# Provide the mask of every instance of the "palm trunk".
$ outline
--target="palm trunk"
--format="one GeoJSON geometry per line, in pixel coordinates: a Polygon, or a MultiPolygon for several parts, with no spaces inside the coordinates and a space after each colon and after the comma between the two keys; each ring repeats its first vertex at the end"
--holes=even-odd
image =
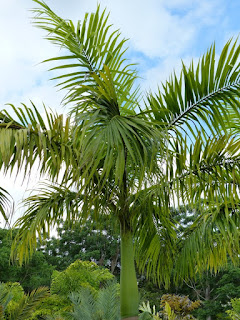
{"type": "Polygon", "coordinates": [[[121,230],[121,263],[120,286],[120,290],[121,312],[121,320],[137,320],[138,318],[139,297],[138,290],[136,274],[134,261],[133,240],[131,232],[125,230],[121,230]]]}
{"type": "MultiPolygon", "coordinates": [[[[207,280],[206,284],[205,295],[205,301],[210,301],[211,299],[211,291],[210,286],[207,280]]],[[[208,315],[206,319],[206,320],[210,320],[212,319],[211,315],[208,315]]]]}

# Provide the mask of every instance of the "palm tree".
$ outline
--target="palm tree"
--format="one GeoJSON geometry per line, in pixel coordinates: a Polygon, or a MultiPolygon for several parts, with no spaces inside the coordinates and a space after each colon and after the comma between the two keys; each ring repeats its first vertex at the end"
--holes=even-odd
{"type": "Polygon", "coordinates": [[[108,15],[98,7],[95,13],[86,14],[84,20],[75,26],[72,21],[62,19],[49,8],[47,4],[39,0],[33,0],[41,7],[33,10],[37,14],[34,23],[48,32],[46,38],[63,49],[64,54],[46,61],[58,64],[51,69],[63,72],[56,78],[61,88],[66,90],[64,105],[72,105],[68,117],[47,112],[45,122],[34,104],[17,108],[10,104],[11,113],[4,109],[0,114],[0,166],[7,171],[14,167],[25,170],[26,175],[32,171],[33,165],[37,164],[41,174],[48,174],[50,185],[41,187],[38,193],[26,199],[26,213],[14,225],[19,228],[13,249],[13,256],[16,250],[20,263],[27,259],[36,247],[37,235],[41,240],[47,237],[50,227],[63,217],[70,221],[85,221],[93,209],[96,221],[101,214],[115,216],[121,228],[121,274],[120,287],[121,319],[138,319],[138,291],[135,270],[135,260],[140,269],[157,281],[168,285],[173,265],[177,268],[174,280],[179,281],[184,277],[192,276],[207,266],[211,269],[220,267],[230,255],[233,260],[238,259],[239,223],[239,165],[239,147],[238,130],[240,87],[239,57],[240,47],[237,42],[227,41],[217,62],[214,44],[195,66],[192,62],[189,68],[183,64],[180,77],[173,75],[156,94],[149,93],[141,101],[136,66],[127,63],[125,42],[118,30],[112,31],[108,21],[108,15]],[[188,204],[198,207],[201,202],[204,209],[192,226],[178,240],[170,207],[188,204]]]}

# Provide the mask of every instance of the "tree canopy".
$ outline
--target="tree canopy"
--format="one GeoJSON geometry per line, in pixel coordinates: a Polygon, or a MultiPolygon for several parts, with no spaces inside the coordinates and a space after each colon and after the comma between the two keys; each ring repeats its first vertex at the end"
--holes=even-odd
{"type": "Polygon", "coordinates": [[[48,236],[50,226],[57,224],[60,218],[65,218],[69,221],[86,221],[93,210],[96,221],[102,215],[115,217],[120,227],[121,249],[121,319],[136,318],[138,313],[138,293],[134,259],[140,269],[157,282],[169,285],[173,266],[176,265],[175,281],[190,277],[207,268],[216,270],[227,262],[228,255],[233,260],[238,259],[239,245],[239,184],[239,114],[240,82],[239,62],[240,48],[238,41],[229,40],[218,57],[213,44],[197,63],[183,64],[180,75],[173,74],[156,93],[141,94],[136,66],[126,60],[126,39],[108,23],[108,14],[98,6],[94,13],[86,14],[83,21],[75,23],[58,16],[45,2],[34,0],[39,6],[34,11],[34,25],[46,31],[46,39],[63,49],[62,55],[47,59],[60,74],[54,78],[65,92],[64,104],[71,107],[67,116],[46,111],[43,117],[35,105],[17,107],[10,105],[0,112],[0,167],[9,172],[15,167],[24,171],[26,176],[31,173],[33,166],[37,163],[40,174],[48,174],[49,184],[43,186],[25,201],[26,213],[15,223],[19,229],[13,247],[13,257],[16,252],[20,263],[28,259],[36,247],[38,235],[40,242],[48,236]],[[176,223],[172,216],[171,207],[188,204],[199,207],[202,202],[204,208],[180,240],[177,236],[176,223]]]}

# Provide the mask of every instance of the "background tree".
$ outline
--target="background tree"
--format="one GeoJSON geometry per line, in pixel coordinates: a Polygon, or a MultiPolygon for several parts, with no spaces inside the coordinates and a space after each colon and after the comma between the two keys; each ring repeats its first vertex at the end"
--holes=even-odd
{"type": "Polygon", "coordinates": [[[20,266],[11,262],[10,259],[12,241],[12,235],[13,237],[17,234],[17,230],[12,230],[12,234],[8,229],[0,229],[0,281],[5,282],[19,282],[22,286],[26,293],[30,292],[39,287],[44,286],[50,286],[51,278],[52,273],[55,267],[48,263],[47,259],[42,252],[36,251],[32,256],[28,263],[22,266],[20,266]]]}
{"type": "MultiPolygon", "coordinates": [[[[51,295],[45,299],[34,313],[31,320],[36,320],[48,316],[52,317],[57,315],[64,318],[64,314],[68,320],[67,315],[73,308],[80,319],[80,313],[83,317],[85,311],[92,317],[96,316],[96,312],[101,310],[101,314],[104,311],[107,316],[108,312],[111,314],[111,303],[113,308],[113,315],[117,313],[119,309],[117,305],[119,302],[119,285],[114,282],[114,277],[109,270],[98,266],[93,262],[77,260],[69,266],[63,271],[55,271],[53,272],[50,290],[51,295]],[[109,301],[102,302],[107,296],[109,301]],[[112,292],[113,296],[109,299],[112,292]],[[100,308],[100,301],[102,305],[100,308]]],[[[98,314],[99,317],[104,315],[98,314]]]]}
{"type": "Polygon", "coordinates": [[[216,274],[212,274],[206,273],[199,277],[197,281],[188,283],[188,284],[192,289],[191,296],[201,300],[202,302],[202,308],[198,309],[196,313],[195,313],[198,319],[202,320],[206,319],[210,320],[223,319],[227,318],[226,311],[229,307],[230,301],[231,299],[240,297],[239,282],[240,271],[239,267],[235,267],[230,262],[224,269],[220,271],[216,274]]]}
{"type": "Polygon", "coordinates": [[[51,286],[51,293],[55,293],[67,297],[72,292],[77,292],[81,287],[85,287],[90,289],[90,291],[95,292],[101,288],[106,282],[113,279],[115,277],[107,269],[101,268],[95,264],[97,263],[85,261],[77,260],[70,265],[67,269],[61,272],[57,271],[53,271],[51,286]]]}
{"type": "Polygon", "coordinates": [[[138,309],[138,292],[134,257],[140,269],[155,280],[169,285],[172,268],[176,266],[175,281],[194,276],[197,268],[200,273],[207,265],[210,269],[217,268],[226,262],[228,255],[234,260],[233,250],[239,251],[239,215],[234,214],[239,205],[239,141],[235,131],[233,136],[230,127],[237,129],[240,88],[238,59],[240,48],[237,42],[228,41],[217,60],[213,45],[195,66],[192,62],[189,68],[183,65],[180,77],[173,75],[156,94],[149,93],[141,104],[137,89],[137,73],[134,67],[126,61],[125,39],[121,40],[119,31],[111,32],[105,12],[101,13],[99,6],[95,13],[85,15],[84,20],[75,27],[72,21],[62,19],[43,2],[34,0],[41,7],[33,11],[38,14],[34,22],[37,26],[47,31],[47,39],[64,49],[64,55],[48,60],[58,64],[52,69],[63,71],[57,78],[61,87],[67,90],[64,102],[72,108],[68,117],[47,113],[45,122],[35,106],[16,108],[12,106],[13,118],[6,109],[0,113],[0,141],[4,141],[0,149],[0,167],[10,170],[14,167],[23,168],[26,174],[31,171],[34,163],[38,163],[39,173],[48,173],[50,182],[61,183],[43,187],[39,194],[30,197],[25,203],[30,206],[16,224],[20,228],[12,250],[18,248],[20,263],[34,251],[37,242],[36,231],[41,240],[47,237],[49,227],[65,215],[68,221],[77,220],[86,221],[93,208],[96,220],[100,214],[114,214],[120,225],[121,249],[121,319],[137,319],[138,309]],[[171,215],[170,207],[181,203],[199,206],[202,194],[208,210],[204,210],[179,242],[171,215]],[[137,244],[135,252],[132,244],[137,244]]]}
{"type": "MultiPolygon", "coordinates": [[[[229,258],[225,266],[216,273],[208,270],[199,275],[194,279],[188,279],[183,285],[178,288],[172,287],[170,292],[188,295],[193,299],[199,299],[202,303],[202,307],[198,309],[195,313],[198,319],[222,319],[226,318],[226,311],[231,298],[239,297],[239,260],[236,259],[237,265],[233,265],[229,258]]],[[[177,228],[179,237],[183,237],[186,231],[188,231],[194,222],[201,213],[202,208],[191,208],[191,206],[187,206],[185,207],[181,207],[172,211],[175,219],[178,223],[177,228]]],[[[217,228],[214,232],[218,233],[217,228]]],[[[237,215],[237,212],[233,213],[237,215]]]]}
{"type": "Polygon", "coordinates": [[[97,224],[92,217],[84,224],[77,222],[71,227],[68,222],[60,222],[57,232],[58,232],[57,238],[54,237],[48,240],[42,249],[48,262],[56,267],[56,269],[60,271],[65,269],[72,263],[78,259],[85,261],[95,261],[99,266],[103,266],[110,269],[112,274],[119,275],[120,273],[120,246],[119,231],[117,232],[118,227],[108,219],[102,219],[105,217],[101,217],[100,221],[97,224]]]}

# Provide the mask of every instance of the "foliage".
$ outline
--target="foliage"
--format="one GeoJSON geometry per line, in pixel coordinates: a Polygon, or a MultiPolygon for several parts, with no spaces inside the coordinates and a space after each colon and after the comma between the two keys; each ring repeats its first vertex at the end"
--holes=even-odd
{"type": "Polygon", "coordinates": [[[184,319],[182,320],[192,319],[196,319],[191,316],[187,316],[182,317],[181,315],[177,315],[171,308],[167,301],[166,302],[162,312],[156,312],[156,308],[154,304],[153,308],[152,310],[148,301],[147,304],[143,302],[139,309],[141,311],[142,311],[139,316],[139,320],[179,320],[184,319]],[[162,317],[160,319],[160,313],[162,317]]]}
{"type": "MultiPolygon", "coordinates": [[[[171,294],[166,294],[162,296],[161,301],[161,307],[164,309],[167,303],[171,309],[174,313],[176,317],[176,319],[195,319],[191,314],[195,309],[199,308],[200,304],[201,304],[200,300],[194,301],[194,302],[190,300],[187,296],[183,296],[171,294]]],[[[165,313],[164,310],[163,313],[165,313]]]]}
{"type": "MultiPolygon", "coordinates": [[[[91,297],[92,301],[96,301],[96,308],[98,308],[97,301],[101,301],[102,308],[106,306],[103,302],[105,295],[112,290],[117,290],[118,285],[114,284],[114,289],[113,285],[107,286],[108,282],[114,278],[114,277],[109,270],[97,266],[95,262],[77,260],[69,266],[63,271],[53,271],[52,280],[50,289],[51,295],[45,298],[32,316],[31,320],[36,320],[42,317],[53,317],[57,315],[62,317],[71,311],[72,305],[78,300],[82,297],[81,299],[87,299],[87,297],[91,297]],[[106,291],[102,291],[100,290],[106,287],[106,291]],[[83,293],[80,292],[85,292],[86,296],[85,298],[83,293]]],[[[117,299],[114,304],[117,304],[118,299],[113,295],[112,299],[117,299]]],[[[108,302],[110,307],[111,298],[108,302]]],[[[106,298],[110,298],[107,295],[106,298]]]]}
{"type": "Polygon", "coordinates": [[[24,295],[24,297],[20,300],[19,301],[17,305],[9,311],[8,318],[10,320],[25,320],[28,318],[30,318],[33,312],[45,297],[49,294],[48,292],[48,288],[42,287],[32,291],[29,295],[24,295]]]}
{"type": "MultiPolygon", "coordinates": [[[[239,279],[240,277],[239,261],[237,261],[237,265],[233,265],[228,258],[226,265],[217,272],[211,272],[208,270],[194,277],[194,279],[187,279],[179,289],[173,287],[171,292],[176,293],[176,289],[179,294],[189,295],[193,299],[200,299],[202,303],[202,307],[196,310],[193,314],[200,320],[204,320],[210,316],[212,320],[219,319],[225,319],[226,317],[225,311],[226,311],[231,298],[240,297],[239,285],[240,285],[239,279]]],[[[193,208],[190,206],[182,206],[178,208],[172,208],[172,213],[177,224],[177,229],[178,237],[182,238],[187,231],[204,209],[204,202],[198,207],[193,208]]]]}
{"type": "Polygon", "coordinates": [[[98,291],[101,287],[103,285],[109,280],[113,279],[113,275],[106,269],[98,267],[96,263],[85,261],[77,260],[69,266],[66,270],[61,272],[57,271],[54,271],[52,276],[51,291],[52,294],[58,294],[66,297],[72,292],[77,292],[80,288],[84,287],[89,289],[93,293],[98,291]]]}
{"type": "Polygon", "coordinates": [[[229,262],[228,265],[216,274],[206,273],[199,277],[195,283],[193,281],[189,281],[190,286],[193,290],[191,294],[192,297],[196,297],[202,301],[202,307],[195,313],[197,317],[201,320],[205,319],[207,316],[211,316],[212,320],[219,319],[223,319],[227,317],[225,313],[228,308],[231,298],[240,298],[240,269],[238,266],[234,266],[229,262]]]}
{"type": "Polygon", "coordinates": [[[116,283],[112,283],[101,289],[94,295],[89,288],[82,288],[79,293],[71,293],[70,298],[73,304],[73,312],[69,313],[74,320],[96,320],[120,320],[120,310],[119,291],[119,287],[116,283]]]}
{"type": "Polygon", "coordinates": [[[120,273],[119,265],[120,263],[119,232],[117,232],[118,226],[115,226],[114,222],[109,219],[104,219],[101,216],[101,221],[96,223],[93,216],[83,224],[76,222],[72,225],[66,222],[61,222],[57,230],[58,234],[57,238],[52,238],[47,241],[45,245],[41,247],[48,262],[56,267],[57,270],[61,271],[67,268],[72,263],[78,259],[85,261],[95,261],[99,266],[103,266],[106,268],[110,268],[111,273],[118,274],[120,273]]]}
{"type": "Polygon", "coordinates": [[[71,106],[68,117],[47,112],[42,117],[34,103],[30,108],[25,105],[19,108],[12,106],[0,112],[0,167],[7,171],[15,168],[25,170],[25,177],[37,163],[40,174],[47,173],[50,183],[25,200],[26,212],[15,224],[19,229],[13,245],[13,256],[17,255],[20,263],[29,258],[37,244],[37,235],[42,240],[48,236],[50,227],[66,216],[67,221],[85,222],[93,210],[96,221],[102,215],[113,215],[120,225],[121,249],[121,318],[137,316],[138,294],[134,258],[140,269],[157,282],[168,286],[175,265],[175,282],[179,282],[184,278],[193,277],[204,269],[217,270],[227,262],[228,255],[233,260],[238,260],[239,244],[239,198],[238,187],[240,182],[239,165],[239,116],[240,78],[239,65],[240,47],[237,41],[228,41],[217,60],[214,44],[196,64],[183,65],[179,78],[174,73],[156,94],[150,93],[141,101],[137,85],[137,72],[135,67],[126,60],[126,40],[121,38],[118,30],[112,30],[108,22],[108,15],[98,7],[94,13],[85,15],[84,20],[75,24],[70,20],[64,20],[55,13],[42,0],[34,0],[39,6],[35,11],[34,24],[47,32],[46,38],[64,50],[63,55],[46,60],[56,65],[51,69],[62,72],[56,77],[61,88],[66,90],[65,104],[71,106]],[[170,207],[189,204],[199,208],[203,200],[203,208],[193,223],[179,239],[170,207]]]}
{"type": "MultiPolygon", "coordinates": [[[[157,306],[158,305],[162,295],[167,292],[166,288],[165,288],[162,286],[160,287],[148,279],[143,275],[138,275],[138,283],[140,298],[140,303],[142,303],[148,300],[151,306],[155,305],[157,306]]],[[[176,287],[174,287],[171,289],[175,292],[176,287]]],[[[170,290],[170,289],[171,288],[167,289],[170,290]]]]}
{"type": "Polygon", "coordinates": [[[191,313],[200,306],[201,302],[199,300],[194,302],[190,300],[187,296],[182,296],[171,294],[164,294],[161,299],[160,307],[162,308],[162,312],[156,310],[155,304],[152,309],[148,300],[147,304],[143,302],[141,306],[140,304],[139,310],[143,312],[140,313],[140,320],[159,320],[163,319],[174,320],[180,320],[195,319],[191,313]]]}
{"type": "Polygon", "coordinates": [[[29,262],[21,267],[19,265],[11,263],[10,258],[12,241],[12,237],[16,236],[17,230],[12,230],[12,236],[11,235],[10,231],[6,229],[0,229],[0,244],[1,242],[0,251],[0,281],[5,282],[20,282],[26,292],[30,292],[35,289],[41,286],[50,286],[51,277],[54,267],[48,263],[46,258],[43,253],[38,251],[34,253],[32,257],[29,262]]]}
{"type": "Polygon", "coordinates": [[[13,203],[11,198],[10,195],[7,190],[6,190],[1,187],[0,188],[0,213],[5,220],[8,225],[9,223],[9,218],[13,212],[13,203]]]}
{"type": "Polygon", "coordinates": [[[240,299],[238,298],[233,298],[235,299],[231,299],[231,302],[232,310],[228,310],[226,311],[229,316],[232,320],[239,320],[240,318],[240,299]]]}
{"type": "Polygon", "coordinates": [[[50,294],[50,295],[43,299],[41,303],[37,308],[32,314],[30,320],[37,320],[41,319],[41,320],[49,317],[50,318],[58,315],[59,317],[63,313],[71,310],[71,304],[68,299],[65,298],[56,294],[50,294]]]}
{"type": "Polygon", "coordinates": [[[154,304],[152,310],[149,302],[149,300],[147,303],[143,302],[142,303],[139,308],[139,312],[140,310],[141,312],[139,316],[139,319],[142,320],[149,320],[153,319],[156,320],[160,320],[160,316],[159,312],[156,312],[156,307],[154,304]]]}
{"type": "Polygon", "coordinates": [[[11,299],[7,305],[6,313],[11,313],[12,310],[16,310],[14,309],[17,308],[20,302],[24,297],[24,291],[22,286],[18,282],[12,283],[13,282],[8,282],[3,284],[5,288],[5,289],[9,294],[10,297],[11,295],[11,299]]]}
{"type": "Polygon", "coordinates": [[[13,296],[12,295],[9,291],[5,284],[1,283],[0,284],[0,319],[3,320],[4,318],[5,311],[7,307],[13,296]]]}
{"type": "Polygon", "coordinates": [[[39,305],[43,299],[49,295],[49,290],[45,287],[41,287],[32,291],[29,295],[24,294],[23,288],[17,283],[9,283],[5,284],[0,284],[0,319],[7,320],[25,320],[29,319],[34,311],[39,305]]]}

